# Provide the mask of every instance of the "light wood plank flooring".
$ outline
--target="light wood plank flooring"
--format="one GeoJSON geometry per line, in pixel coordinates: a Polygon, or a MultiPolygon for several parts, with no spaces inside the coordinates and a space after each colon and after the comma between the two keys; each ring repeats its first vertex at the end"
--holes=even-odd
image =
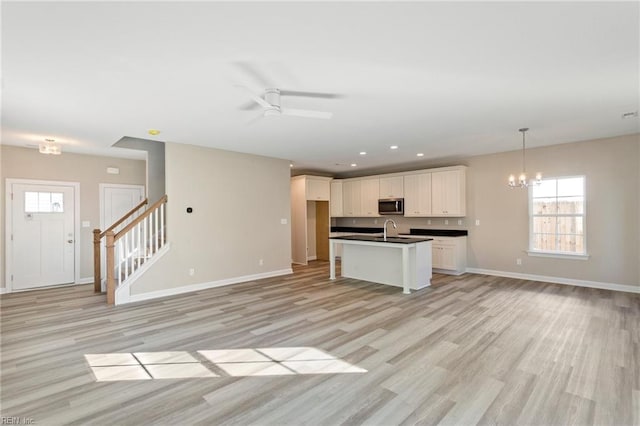
{"type": "Polygon", "coordinates": [[[403,296],[401,289],[349,279],[328,280],[328,262],[314,262],[308,267],[296,267],[293,275],[245,283],[121,307],[106,307],[104,295],[95,295],[90,285],[3,295],[1,299],[1,416],[29,417],[38,424],[132,424],[227,424],[302,425],[375,424],[382,425],[427,424],[457,425],[486,424],[527,425],[640,425],[640,295],[470,274],[457,277],[435,275],[432,287],[403,296]],[[202,360],[198,350],[311,346],[368,371],[360,374],[296,374],[277,376],[218,377],[96,382],[84,354],[184,351],[202,360]]]}

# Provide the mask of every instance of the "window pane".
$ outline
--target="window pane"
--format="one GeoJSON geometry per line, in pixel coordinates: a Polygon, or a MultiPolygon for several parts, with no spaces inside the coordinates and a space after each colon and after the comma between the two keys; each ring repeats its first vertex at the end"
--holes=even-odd
{"type": "Polygon", "coordinates": [[[563,252],[576,253],[584,253],[584,237],[580,235],[560,235],[558,238],[559,246],[558,250],[563,252]]]}
{"type": "Polygon", "coordinates": [[[584,196],[584,187],[583,182],[585,178],[580,177],[576,178],[572,178],[558,179],[558,196],[584,196]]]}
{"type": "Polygon", "coordinates": [[[533,250],[550,251],[556,251],[556,239],[555,235],[551,234],[533,234],[533,250]]]}
{"type": "Polygon", "coordinates": [[[542,197],[556,197],[556,179],[551,179],[549,180],[543,180],[540,185],[534,185],[532,193],[533,193],[533,197],[537,198],[542,197]]]}
{"type": "Polygon", "coordinates": [[[533,233],[556,234],[556,217],[534,217],[533,220],[533,233]]]}
{"type": "Polygon", "coordinates": [[[583,217],[561,217],[557,219],[558,221],[558,234],[575,234],[582,235],[584,234],[583,221],[583,217]]]}
{"type": "Polygon", "coordinates": [[[64,211],[63,198],[63,193],[51,193],[51,197],[52,209],[53,212],[62,212],[64,211]]]}
{"type": "Polygon", "coordinates": [[[39,192],[38,195],[38,211],[41,212],[50,212],[51,210],[51,194],[47,192],[39,192]]]}
{"type": "Polygon", "coordinates": [[[533,213],[537,215],[538,214],[556,214],[558,206],[556,202],[556,198],[533,198],[533,213]]]}
{"type": "Polygon", "coordinates": [[[558,199],[558,214],[584,214],[584,201],[583,197],[563,197],[558,199]]]}
{"type": "Polygon", "coordinates": [[[38,212],[38,193],[36,192],[25,192],[25,212],[38,212]]]}

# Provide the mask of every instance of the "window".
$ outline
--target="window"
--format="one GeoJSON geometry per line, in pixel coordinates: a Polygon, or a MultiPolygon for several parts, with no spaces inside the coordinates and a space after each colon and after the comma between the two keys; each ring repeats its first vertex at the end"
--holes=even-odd
{"type": "Polygon", "coordinates": [[[550,179],[544,179],[541,184],[531,187],[530,193],[530,254],[582,255],[586,257],[585,230],[585,176],[550,179]]]}
{"type": "Polygon", "coordinates": [[[25,194],[25,213],[39,213],[64,212],[63,199],[63,193],[51,192],[27,192],[25,194]]]}

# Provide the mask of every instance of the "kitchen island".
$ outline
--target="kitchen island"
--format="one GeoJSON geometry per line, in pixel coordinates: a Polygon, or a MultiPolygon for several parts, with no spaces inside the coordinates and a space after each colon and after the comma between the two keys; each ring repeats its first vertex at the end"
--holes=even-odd
{"type": "Polygon", "coordinates": [[[431,238],[409,237],[386,237],[363,235],[348,235],[329,238],[330,279],[335,279],[335,251],[338,244],[342,244],[341,269],[341,276],[351,278],[383,284],[402,287],[405,294],[409,294],[411,289],[416,290],[429,286],[432,275],[431,252],[432,254],[431,238]]]}

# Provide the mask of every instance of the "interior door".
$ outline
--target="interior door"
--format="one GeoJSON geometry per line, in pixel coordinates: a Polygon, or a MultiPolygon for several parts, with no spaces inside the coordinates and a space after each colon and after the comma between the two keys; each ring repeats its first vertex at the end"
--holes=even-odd
{"type": "Polygon", "coordinates": [[[12,254],[11,259],[12,288],[19,290],[70,283],[74,283],[75,257],[75,238],[74,233],[75,225],[75,186],[15,183],[10,185],[12,193],[11,220],[12,228],[10,232],[12,254]]]}
{"type": "Polygon", "coordinates": [[[101,198],[102,202],[101,211],[101,229],[105,229],[114,223],[136,206],[144,199],[144,187],[139,185],[119,185],[101,184],[101,198]]]}
{"type": "MultiPolygon", "coordinates": [[[[144,198],[144,186],[138,185],[106,184],[100,184],[101,202],[101,220],[100,229],[105,230],[140,203],[144,198]]],[[[103,277],[102,290],[105,290],[104,280],[106,276],[106,238],[102,240],[101,259],[102,265],[101,269],[103,277]]],[[[137,215],[133,215],[131,219],[123,223],[120,227],[116,228],[116,232],[130,222],[137,215]]]]}

